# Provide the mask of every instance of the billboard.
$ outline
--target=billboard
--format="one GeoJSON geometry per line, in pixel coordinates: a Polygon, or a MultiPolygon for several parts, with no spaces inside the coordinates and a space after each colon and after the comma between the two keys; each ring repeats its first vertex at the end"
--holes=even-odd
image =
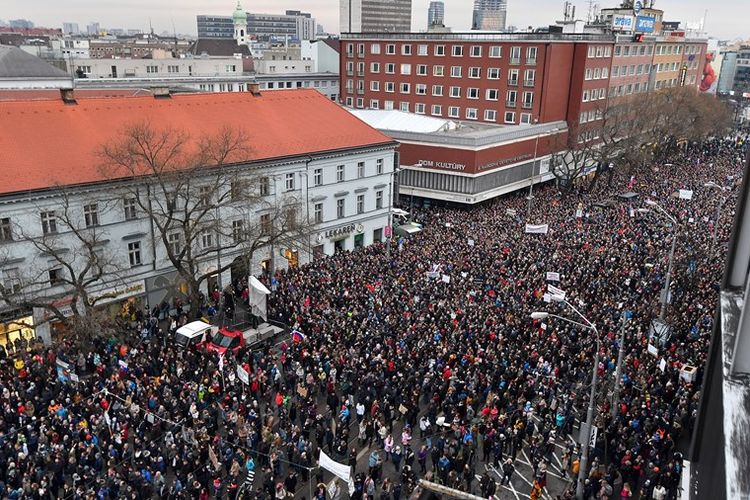
{"type": "Polygon", "coordinates": [[[635,20],[634,16],[617,14],[613,16],[612,23],[612,29],[616,31],[632,31],[634,26],[634,22],[635,20]]]}
{"type": "Polygon", "coordinates": [[[635,31],[645,33],[652,33],[655,28],[656,20],[654,16],[637,16],[636,20],[635,31]]]}

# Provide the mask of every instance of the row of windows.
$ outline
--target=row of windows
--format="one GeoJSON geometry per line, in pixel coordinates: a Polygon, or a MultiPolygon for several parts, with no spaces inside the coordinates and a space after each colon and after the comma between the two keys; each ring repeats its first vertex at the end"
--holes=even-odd
{"type": "MultiPolygon", "coordinates": [[[[469,87],[465,89],[459,86],[449,86],[447,96],[453,98],[480,99],[481,93],[481,89],[476,87],[469,87]]],[[[499,99],[500,89],[486,89],[484,93],[484,99],[492,101],[496,101],[499,99]]],[[[533,102],[534,92],[530,91],[522,92],[522,103],[530,108],[533,102]]],[[[431,92],[431,96],[441,97],[445,95],[443,85],[432,85],[431,92]]],[[[518,91],[509,89],[506,93],[506,102],[512,102],[514,107],[517,100],[518,91]]],[[[416,95],[428,95],[428,86],[425,84],[415,84],[414,89],[416,95]]],[[[397,87],[396,82],[384,82],[383,91],[387,93],[395,93],[397,87]]],[[[399,93],[404,94],[411,94],[412,85],[408,83],[400,83],[398,86],[399,93]]],[[[370,90],[374,92],[381,91],[380,81],[370,81],[370,90]]]]}
{"type": "MultiPolygon", "coordinates": [[[[471,79],[482,79],[482,67],[476,67],[450,66],[450,76],[454,78],[461,78],[465,75],[471,79]]],[[[434,77],[441,77],[445,76],[445,66],[441,65],[434,65],[431,72],[429,66],[425,64],[417,64],[414,68],[414,74],[418,76],[427,76],[431,73],[434,77]]],[[[494,67],[486,69],[485,77],[488,79],[500,79],[501,73],[501,68],[494,67]]],[[[398,67],[400,75],[412,75],[412,64],[406,63],[401,63],[398,67]]],[[[536,69],[528,69],[524,71],[524,80],[533,84],[536,74],[536,69]]],[[[397,65],[394,63],[385,63],[382,68],[385,74],[396,74],[397,65]]],[[[519,78],[520,70],[511,68],[508,72],[508,80],[517,83],[519,78]]],[[[371,62],[369,73],[378,75],[381,71],[381,63],[375,62],[371,62]]],[[[364,63],[360,62],[357,66],[357,72],[358,76],[365,76],[364,63]]],[[[347,76],[353,76],[353,62],[347,62],[347,76]]]]}
{"type": "MultiPolygon", "coordinates": [[[[430,105],[423,103],[416,103],[412,104],[408,102],[400,102],[398,110],[406,112],[413,112],[417,114],[427,114],[428,107],[432,116],[446,116],[450,118],[474,120],[479,120],[481,115],[484,121],[493,122],[497,122],[498,112],[496,109],[485,109],[482,114],[478,108],[470,107],[464,108],[463,116],[459,106],[445,106],[437,104],[430,105]],[[447,115],[443,114],[447,111],[447,115]]],[[[505,111],[503,117],[505,123],[516,123],[516,111],[505,111]]],[[[531,123],[531,113],[520,113],[520,123],[525,124],[531,123]]],[[[381,100],[372,98],[369,102],[369,109],[380,109],[381,100]]],[[[394,110],[394,101],[386,100],[383,103],[383,109],[388,110],[394,110]]],[[[356,102],[357,108],[364,108],[364,99],[358,98],[356,102]]],[[[354,99],[348,98],[347,105],[352,107],[354,99]]]]}
{"type": "Polygon", "coordinates": [[[653,46],[640,44],[641,45],[635,45],[615,46],[614,53],[614,57],[625,57],[650,55],[652,54],[653,46]]]}
{"type": "Polygon", "coordinates": [[[597,67],[595,68],[586,68],[585,73],[585,80],[600,79],[607,79],[609,76],[609,69],[606,67],[597,67]]]}
{"type": "Polygon", "coordinates": [[[612,47],[608,45],[589,45],[587,55],[588,58],[606,58],[611,56],[612,52],[611,53],[612,47]]]}
{"type": "MultiPolygon", "coordinates": [[[[325,80],[317,80],[311,81],[298,81],[294,82],[290,81],[268,82],[260,82],[260,89],[266,89],[303,88],[308,88],[312,86],[314,88],[327,88],[329,85],[329,81],[325,80]]],[[[331,87],[335,87],[338,84],[335,80],[330,82],[331,87]]]]}
{"type": "Polygon", "coordinates": [[[607,95],[607,91],[606,88],[600,88],[598,89],[584,90],[582,96],[582,102],[586,102],[606,99],[607,95]]]}
{"type": "MultiPolygon", "coordinates": [[[[485,56],[485,46],[475,45],[468,46],[468,51],[466,45],[455,45],[449,46],[449,53],[447,49],[447,45],[433,45],[432,56],[445,56],[449,54],[453,57],[462,57],[466,56],[478,58],[485,56]]],[[[538,56],[538,47],[526,47],[525,56],[525,64],[535,64],[538,56]]],[[[520,63],[522,52],[522,46],[510,46],[509,51],[509,57],[512,63],[520,63]]],[[[488,46],[485,57],[496,58],[501,58],[503,46],[488,46]]],[[[409,43],[401,43],[399,53],[403,56],[410,56],[414,54],[413,45],[409,43]]],[[[429,44],[416,44],[416,56],[430,56],[429,44]]],[[[385,55],[397,55],[397,44],[385,44],[385,55]]],[[[370,55],[381,55],[381,43],[371,43],[370,48],[370,55]]],[[[365,57],[365,44],[360,42],[357,46],[357,57],[365,57]]],[[[354,44],[348,42],[346,52],[348,57],[354,57],[354,44]]]]}
{"type": "Polygon", "coordinates": [[[646,64],[632,65],[612,66],[612,78],[646,74],[650,72],[651,65],[647,63],[646,64]]]}
{"type": "Polygon", "coordinates": [[[601,119],[602,117],[602,113],[601,109],[597,108],[589,111],[584,111],[580,113],[579,122],[581,124],[583,124],[601,119]]]}
{"type": "MultiPolygon", "coordinates": [[[[313,222],[317,224],[325,222],[324,217],[324,202],[318,202],[313,205],[313,222]]],[[[336,198],[336,218],[339,219],[352,215],[347,213],[346,201],[345,198],[336,198]]],[[[366,201],[365,194],[357,194],[355,202],[355,210],[356,214],[363,214],[365,211],[365,203],[366,201]]],[[[384,205],[384,190],[375,190],[375,210],[383,209],[384,205]]]]}
{"type": "Polygon", "coordinates": [[[626,95],[630,95],[636,93],[644,93],[648,91],[648,84],[645,82],[635,82],[637,83],[615,86],[610,87],[609,92],[610,97],[621,97],[626,95]]]}

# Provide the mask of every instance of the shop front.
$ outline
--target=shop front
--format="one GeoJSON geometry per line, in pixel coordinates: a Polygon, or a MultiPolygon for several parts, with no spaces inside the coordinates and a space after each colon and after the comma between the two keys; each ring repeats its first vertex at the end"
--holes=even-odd
{"type": "Polygon", "coordinates": [[[15,352],[23,348],[24,344],[31,344],[36,338],[33,317],[30,311],[26,311],[25,315],[22,311],[13,311],[0,316],[0,343],[5,349],[8,354],[15,352]]]}
{"type": "Polygon", "coordinates": [[[115,286],[104,289],[95,293],[90,294],[89,300],[96,310],[104,312],[107,317],[114,318],[116,317],[128,321],[136,321],[136,316],[138,311],[142,311],[147,305],[145,301],[146,288],[145,279],[129,283],[115,286]]]}
{"type": "Polygon", "coordinates": [[[178,310],[186,313],[189,309],[189,288],[188,284],[180,275],[177,271],[171,272],[148,278],[145,281],[147,297],[147,304],[153,309],[158,307],[161,318],[176,314],[178,310]]]}

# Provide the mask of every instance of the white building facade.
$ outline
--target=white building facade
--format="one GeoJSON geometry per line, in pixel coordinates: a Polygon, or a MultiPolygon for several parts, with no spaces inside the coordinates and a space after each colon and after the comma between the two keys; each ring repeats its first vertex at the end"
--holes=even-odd
{"type": "MultiPolygon", "coordinates": [[[[85,265],[79,233],[96,234],[96,252],[107,258],[108,272],[91,283],[87,290],[97,306],[118,315],[124,307],[153,308],[185,291],[151,216],[142,209],[143,197],[151,204],[164,203],[164,199],[148,188],[148,180],[108,180],[63,188],[53,187],[0,194],[0,278],[3,289],[54,299],[59,310],[72,314],[69,288],[58,283],[60,274],[69,270],[32,241],[46,237],[73,269],[85,265]]],[[[203,282],[201,288],[205,293],[216,285],[223,287],[245,274],[248,267],[246,249],[242,244],[230,249],[232,238],[239,238],[237,228],[261,227],[270,210],[292,205],[305,233],[291,243],[264,246],[255,252],[249,265],[250,274],[271,276],[274,270],[302,264],[315,258],[384,241],[388,231],[396,142],[369,129],[367,134],[378,139],[371,143],[325,151],[315,151],[313,146],[309,152],[222,167],[234,181],[262,184],[259,201],[249,205],[226,196],[216,203],[214,217],[232,229],[231,233],[208,230],[193,242],[206,254],[199,261],[199,274],[210,273],[231,264],[237,264],[203,282]]],[[[37,336],[48,342],[54,339],[55,326],[48,308],[16,309],[3,305],[0,309],[0,344],[22,336],[37,336]]],[[[335,104],[318,97],[322,109],[335,104]]],[[[350,122],[348,127],[366,127],[362,122],[350,122]]],[[[96,99],[97,105],[110,106],[104,99],[96,99]]],[[[134,98],[141,104],[155,98],[134,98]]],[[[120,99],[111,99],[112,106],[117,106],[120,99]]]]}

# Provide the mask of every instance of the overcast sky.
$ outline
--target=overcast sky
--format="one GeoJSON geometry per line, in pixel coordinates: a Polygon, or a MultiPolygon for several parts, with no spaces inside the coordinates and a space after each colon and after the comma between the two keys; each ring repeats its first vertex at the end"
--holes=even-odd
{"type": "MultiPolygon", "coordinates": [[[[172,31],[172,22],[179,33],[196,34],[195,15],[200,14],[231,14],[235,5],[234,0],[118,0],[104,2],[100,0],[1,0],[0,19],[29,18],[39,26],[60,27],[64,21],[77,22],[82,30],[90,21],[99,21],[102,27],[135,28],[148,30],[150,19],[156,32],[172,31]]],[[[702,0],[656,0],[656,7],[665,10],[665,19],[693,22],[699,21],[708,7],[706,29],[710,35],[721,39],[750,38],[750,0],[724,0],[713,2],[702,0]]],[[[327,31],[334,33],[339,30],[338,17],[339,0],[243,0],[243,7],[251,12],[282,13],[286,9],[297,9],[310,12],[327,31]]],[[[508,24],[519,27],[547,25],[562,17],[563,0],[508,0],[508,24]]],[[[456,30],[464,30],[470,28],[473,0],[445,0],[446,24],[456,30]]],[[[413,0],[413,30],[426,28],[428,0],[413,0]]],[[[589,0],[572,0],[577,8],[577,17],[585,17],[589,0]]],[[[603,7],[616,5],[618,1],[595,0],[603,7]]]]}

